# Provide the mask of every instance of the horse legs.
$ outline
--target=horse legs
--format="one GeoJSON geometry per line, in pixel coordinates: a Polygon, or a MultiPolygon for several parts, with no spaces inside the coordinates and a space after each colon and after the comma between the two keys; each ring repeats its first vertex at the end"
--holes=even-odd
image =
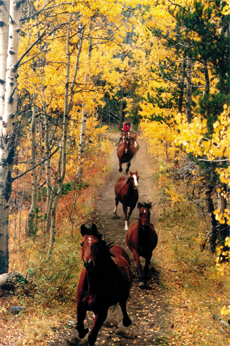
{"type": "Polygon", "coordinates": [[[84,322],[86,315],[86,311],[85,304],[79,302],[77,306],[77,324],[76,328],[78,331],[80,340],[81,339],[83,339],[88,332],[89,331],[88,328],[84,328],[84,322]]]}
{"type": "Polygon", "coordinates": [[[129,220],[134,208],[135,207],[130,207],[129,210],[128,216],[128,220],[129,220]]]}
{"type": "Polygon", "coordinates": [[[152,257],[147,257],[145,261],[144,274],[144,281],[147,286],[147,278],[148,270],[151,258],[152,257]]]}
{"type": "Polygon", "coordinates": [[[128,231],[128,223],[129,217],[127,211],[127,206],[123,204],[123,210],[125,218],[125,226],[124,230],[127,231],[128,231]]]}
{"type": "Polygon", "coordinates": [[[137,268],[138,275],[139,279],[139,288],[141,285],[142,287],[144,283],[143,282],[143,272],[142,267],[140,261],[139,255],[135,249],[133,249],[133,254],[134,258],[137,268]]]}
{"type": "Polygon", "coordinates": [[[89,346],[94,345],[94,344],[96,341],[98,333],[101,328],[101,327],[107,316],[107,311],[109,310],[103,310],[100,313],[95,315],[95,317],[92,329],[89,334],[88,340],[89,346]]]}
{"type": "Polygon", "coordinates": [[[119,172],[122,172],[122,164],[120,160],[119,163],[119,172]]]}
{"type": "Polygon", "coordinates": [[[117,207],[119,203],[119,201],[115,196],[115,207],[113,212],[116,216],[117,214],[117,207]]]}
{"type": "Polygon", "coordinates": [[[126,300],[123,300],[119,302],[122,312],[123,316],[123,325],[126,327],[128,327],[132,322],[127,313],[126,306],[126,300]]]}
{"type": "Polygon", "coordinates": [[[127,164],[126,172],[127,174],[131,165],[131,163],[129,161],[127,164]]]}

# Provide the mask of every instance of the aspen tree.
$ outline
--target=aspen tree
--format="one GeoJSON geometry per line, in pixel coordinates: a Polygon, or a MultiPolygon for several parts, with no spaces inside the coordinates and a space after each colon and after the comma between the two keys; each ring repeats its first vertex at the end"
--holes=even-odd
{"type": "MultiPolygon", "coordinates": [[[[26,231],[27,235],[35,234],[36,230],[36,225],[35,221],[37,213],[38,203],[38,199],[37,176],[37,172],[36,168],[31,171],[32,193],[31,201],[31,205],[28,217],[26,223],[26,231]]],[[[34,167],[36,163],[36,124],[37,108],[34,103],[32,110],[31,131],[31,166],[32,167],[34,167]]],[[[34,97],[35,99],[35,94],[34,97]]]]}
{"type": "MultiPolygon", "coordinates": [[[[3,56],[1,62],[0,68],[2,75],[6,70],[6,76],[1,75],[1,84],[5,85],[5,89],[4,96],[1,91],[1,105],[4,101],[4,110],[0,120],[0,133],[1,137],[0,150],[0,273],[8,272],[8,265],[9,259],[8,246],[9,230],[8,232],[9,216],[9,203],[12,186],[12,171],[14,159],[16,143],[15,138],[15,119],[17,108],[17,90],[18,66],[17,61],[18,57],[19,35],[20,30],[19,25],[19,17],[21,1],[15,1],[11,0],[8,6],[9,1],[2,0],[1,3],[1,20],[0,31],[2,45],[0,49],[3,48],[3,56]],[[6,27],[8,27],[8,19],[9,21],[9,31],[8,36],[6,27]],[[7,48],[7,60],[5,60],[5,56],[6,46],[7,48]],[[8,38],[8,43],[6,43],[5,36],[8,38]]],[[[1,113],[2,111],[2,104],[1,106],[1,113]]]]}
{"type": "MultiPolygon", "coordinates": [[[[87,117],[87,113],[86,104],[82,104],[82,109],[81,123],[80,130],[79,146],[78,157],[78,163],[76,176],[76,180],[78,184],[81,184],[82,180],[82,168],[83,164],[82,162],[85,143],[85,133],[87,117]]],[[[91,35],[92,23],[91,21],[89,28],[89,33],[88,54],[88,58],[86,64],[88,65],[90,64],[90,60],[92,55],[92,37],[91,35]]],[[[81,45],[83,40],[84,34],[84,28],[82,28],[82,32],[80,32],[79,39],[81,45]]],[[[89,79],[89,74],[90,73],[86,72],[85,77],[85,83],[86,89],[89,79]]],[[[87,70],[90,68],[89,67],[85,69],[87,70]]]]}

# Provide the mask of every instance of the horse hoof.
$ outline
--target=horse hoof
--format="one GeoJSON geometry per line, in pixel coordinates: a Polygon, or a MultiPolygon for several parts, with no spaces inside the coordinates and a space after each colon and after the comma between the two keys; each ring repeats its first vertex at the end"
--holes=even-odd
{"type": "Polygon", "coordinates": [[[90,330],[88,328],[84,328],[82,331],[78,331],[79,333],[79,338],[82,339],[83,339],[88,332],[90,330]]]}
{"type": "Polygon", "coordinates": [[[97,338],[97,334],[96,336],[90,333],[88,339],[88,346],[93,346],[95,343],[97,338]]]}
{"type": "Polygon", "coordinates": [[[149,285],[144,282],[139,282],[139,288],[146,289],[150,288],[149,287],[149,285]]]}
{"type": "Polygon", "coordinates": [[[122,172],[122,170],[123,169],[119,168],[119,172],[122,172]]]}
{"type": "Polygon", "coordinates": [[[125,327],[129,327],[127,326],[131,325],[132,322],[130,318],[128,317],[124,319],[123,320],[123,324],[125,327]]]}

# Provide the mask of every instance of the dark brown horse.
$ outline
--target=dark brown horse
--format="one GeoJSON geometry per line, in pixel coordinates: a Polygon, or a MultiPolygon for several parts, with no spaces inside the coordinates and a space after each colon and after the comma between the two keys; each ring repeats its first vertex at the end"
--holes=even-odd
{"type": "Polygon", "coordinates": [[[95,224],[90,227],[83,225],[81,227],[82,241],[81,239],[82,255],[82,259],[84,263],[79,282],[77,292],[77,328],[80,338],[84,338],[89,329],[84,327],[84,322],[87,311],[93,311],[95,315],[93,326],[88,337],[88,344],[93,346],[96,341],[98,333],[102,325],[106,318],[109,307],[119,303],[123,314],[123,325],[127,327],[132,323],[127,314],[126,307],[126,303],[128,298],[131,285],[131,272],[129,256],[123,248],[117,245],[107,244],[99,233],[95,224]]]}
{"type": "Polygon", "coordinates": [[[138,203],[139,213],[138,220],[133,221],[130,225],[126,237],[126,241],[128,248],[132,251],[137,267],[139,279],[139,287],[143,288],[147,288],[147,277],[148,269],[152,255],[152,252],[156,246],[158,241],[158,237],[156,233],[153,225],[150,221],[150,213],[151,203],[143,203],[145,204],[138,203]],[[145,262],[144,273],[143,272],[139,257],[141,256],[145,258],[145,262]]]}
{"type": "Polygon", "coordinates": [[[134,148],[134,157],[135,157],[137,152],[139,149],[139,145],[137,141],[137,133],[133,131],[131,131],[128,136],[130,139],[131,146],[132,144],[134,148]]]}
{"type": "Polygon", "coordinates": [[[126,173],[128,173],[131,163],[130,162],[133,157],[135,153],[135,149],[133,144],[127,132],[125,135],[123,132],[122,137],[122,139],[117,149],[117,156],[119,160],[119,172],[123,171],[122,170],[122,165],[123,163],[127,163],[126,173]]]}
{"type": "Polygon", "coordinates": [[[115,203],[114,214],[117,215],[117,207],[120,201],[122,203],[125,219],[125,230],[128,230],[128,222],[133,210],[135,207],[138,200],[138,180],[139,178],[137,170],[136,172],[130,172],[130,176],[128,177],[124,175],[120,176],[115,185],[115,203]],[[128,206],[129,208],[129,213],[128,210],[128,206]]]}

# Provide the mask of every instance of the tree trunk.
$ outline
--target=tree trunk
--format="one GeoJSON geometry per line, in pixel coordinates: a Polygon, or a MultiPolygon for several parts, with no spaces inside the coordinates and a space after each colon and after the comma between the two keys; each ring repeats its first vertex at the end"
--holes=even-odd
{"type": "MultiPolygon", "coordinates": [[[[222,191],[218,192],[218,208],[223,215],[224,211],[227,207],[227,202],[225,197],[224,196],[227,192],[227,185],[225,184],[221,184],[219,188],[222,191]]],[[[221,239],[223,239],[224,240],[228,235],[229,237],[229,224],[228,226],[225,218],[223,218],[224,223],[219,223],[219,232],[221,239]]]]}
{"type": "Polygon", "coordinates": [[[209,239],[209,245],[210,249],[213,253],[215,252],[217,236],[218,236],[218,224],[214,214],[214,209],[215,211],[214,205],[212,199],[212,193],[214,189],[214,185],[208,185],[206,191],[205,190],[206,196],[206,206],[208,214],[210,220],[211,228],[209,239]]]}
{"type": "MultiPolygon", "coordinates": [[[[28,217],[26,223],[26,234],[29,235],[35,234],[37,225],[36,226],[36,221],[38,209],[38,198],[37,177],[37,169],[35,169],[31,171],[32,191],[31,201],[31,205],[28,217]]],[[[36,119],[37,113],[35,104],[34,103],[32,110],[31,132],[31,167],[35,166],[36,162],[36,119]]]]}
{"type": "MultiPolygon", "coordinates": [[[[85,141],[85,131],[86,127],[87,115],[86,105],[84,104],[82,108],[81,128],[80,131],[79,147],[78,156],[78,163],[76,176],[76,180],[77,184],[81,184],[82,180],[82,169],[83,165],[82,160],[84,151],[85,141]]],[[[91,26],[90,24],[89,36],[88,55],[88,59],[87,63],[88,65],[91,58],[92,50],[92,41],[91,30],[91,26]]],[[[89,78],[89,74],[87,73],[86,72],[85,79],[85,85],[87,86],[89,78]]],[[[82,32],[81,43],[82,44],[84,32],[82,32]]]]}
{"type": "Polygon", "coordinates": [[[125,109],[124,104],[124,90],[122,87],[122,93],[120,107],[120,114],[119,118],[120,118],[119,127],[120,131],[123,127],[124,117],[124,107],[125,109]]]}
{"type": "MultiPolygon", "coordinates": [[[[8,50],[6,68],[4,108],[3,118],[1,118],[0,129],[0,139],[1,143],[0,148],[0,274],[8,271],[9,256],[8,251],[8,241],[9,235],[8,231],[9,215],[9,203],[12,186],[12,179],[11,175],[13,166],[15,151],[15,135],[14,131],[15,127],[15,117],[17,109],[17,63],[19,39],[19,34],[20,30],[19,25],[19,15],[21,2],[17,1],[10,1],[10,14],[8,50]]],[[[5,17],[3,21],[6,25],[8,19],[6,10],[2,15],[5,17]]],[[[7,7],[7,1],[1,1],[1,7],[7,7]]],[[[4,66],[0,66],[0,70],[5,68],[2,60],[1,62],[4,66]]],[[[1,34],[4,26],[0,28],[1,34]]],[[[7,32],[7,31],[4,32],[4,36],[7,32]]]]}
{"type": "MultiPolygon", "coordinates": [[[[51,222],[51,207],[53,202],[54,194],[52,190],[51,168],[51,163],[50,152],[50,127],[48,118],[46,112],[46,104],[44,100],[43,105],[43,110],[45,129],[45,136],[44,140],[45,146],[45,155],[47,159],[45,162],[46,185],[47,187],[46,203],[45,218],[45,227],[44,229],[46,234],[49,234],[50,230],[51,222]]],[[[44,95],[44,88],[42,85],[42,91],[44,95]]]]}
{"type": "Polygon", "coordinates": [[[182,113],[183,109],[183,102],[184,94],[185,82],[184,84],[185,76],[185,58],[182,63],[182,68],[181,75],[180,86],[179,97],[178,112],[181,113],[182,113]]]}
{"type": "Polygon", "coordinates": [[[9,1],[1,1],[0,4],[0,57],[0,120],[4,119],[3,118],[4,110],[5,101],[4,103],[5,95],[6,73],[7,49],[8,51],[8,38],[9,24],[8,19],[9,5],[9,1]]]}
{"type": "MultiPolygon", "coordinates": [[[[66,150],[67,132],[69,121],[69,112],[70,106],[68,102],[69,89],[70,67],[70,53],[69,46],[70,32],[70,28],[72,20],[72,12],[69,16],[69,20],[67,26],[66,50],[67,60],[67,67],[66,76],[65,91],[64,110],[63,114],[62,133],[62,143],[60,152],[58,165],[57,172],[57,177],[58,189],[53,201],[52,205],[51,218],[50,241],[48,253],[48,257],[52,256],[53,247],[55,242],[56,228],[56,212],[58,204],[59,199],[62,193],[63,186],[63,182],[65,177],[66,165],[66,150]]],[[[73,83],[76,81],[74,79],[73,83]]]]}
{"type": "Polygon", "coordinates": [[[186,60],[187,62],[187,75],[186,92],[186,114],[187,122],[190,123],[191,123],[192,116],[191,112],[192,102],[192,61],[188,56],[186,60]]]}

